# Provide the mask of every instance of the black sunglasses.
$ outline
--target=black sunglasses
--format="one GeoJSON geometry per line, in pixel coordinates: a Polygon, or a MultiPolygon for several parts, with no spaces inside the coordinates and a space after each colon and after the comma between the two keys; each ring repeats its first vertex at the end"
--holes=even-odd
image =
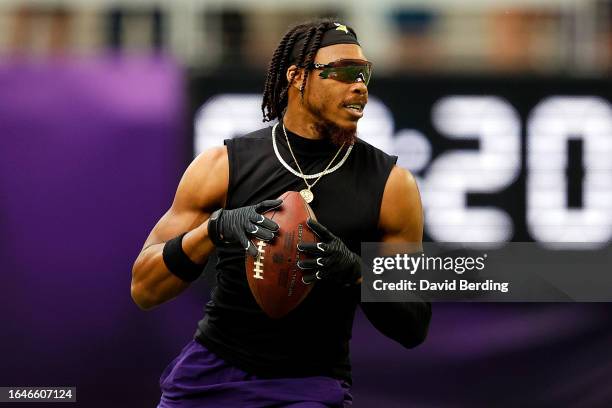
{"type": "Polygon", "coordinates": [[[370,80],[372,71],[372,63],[368,61],[359,59],[341,59],[327,64],[313,63],[311,68],[315,69],[322,70],[319,76],[325,79],[334,79],[346,83],[362,82],[367,86],[370,80]]]}

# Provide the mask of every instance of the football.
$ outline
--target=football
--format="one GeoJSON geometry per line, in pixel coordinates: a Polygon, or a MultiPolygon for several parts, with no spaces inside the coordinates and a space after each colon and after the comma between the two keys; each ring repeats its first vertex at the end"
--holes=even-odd
{"type": "Polygon", "coordinates": [[[308,285],[302,282],[302,271],[297,266],[297,262],[306,255],[300,252],[297,247],[300,242],[318,242],[317,237],[306,224],[308,217],[316,219],[315,215],[310,207],[298,192],[290,191],[278,197],[284,201],[281,206],[263,214],[279,225],[279,230],[276,236],[272,241],[254,240],[258,253],[256,259],[246,254],[246,272],[249,285],[254,298],[262,309],[269,317],[277,319],[286,315],[300,304],[312,289],[314,282],[308,285]]]}

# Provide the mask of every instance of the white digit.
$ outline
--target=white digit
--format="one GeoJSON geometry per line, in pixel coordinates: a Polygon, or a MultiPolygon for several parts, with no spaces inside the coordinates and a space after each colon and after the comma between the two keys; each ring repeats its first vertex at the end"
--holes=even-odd
{"type": "Polygon", "coordinates": [[[499,97],[487,96],[452,96],[441,99],[432,108],[432,123],[440,133],[452,139],[477,139],[479,143],[479,150],[457,150],[442,154],[433,161],[426,175],[423,191],[427,232],[436,241],[496,243],[509,240],[513,232],[512,218],[503,210],[498,208],[468,207],[466,201],[466,192],[493,193],[501,190],[510,184],[517,178],[520,168],[520,119],[514,108],[507,102],[499,97]]]}
{"type": "Polygon", "coordinates": [[[528,134],[527,157],[528,174],[527,179],[527,217],[530,233],[536,239],[552,246],[558,246],[551,243],[574,242],[605,243],[612,237],[612,107],[608,101],[595,97],[567,97],[558,96],[545,99],[533,111],[527,123],[528,134]],[[583,208],[579,209],[566,208],[567,187],[565,173],[567,165],[567,140],[577,138],[583,139],[583,160],[585,167],[585,175],[583,181],[583,208]]]}
{"type": "Polygon", "coordinates": [[[424,169],[429,163],[431,159],[431,145],[426,136],[419,131],[414,129],[403,129],[396,132],[394,148],[392,154],[398,155],[398,165],[407,169],[413,172],[418,172],[424,169]]]}

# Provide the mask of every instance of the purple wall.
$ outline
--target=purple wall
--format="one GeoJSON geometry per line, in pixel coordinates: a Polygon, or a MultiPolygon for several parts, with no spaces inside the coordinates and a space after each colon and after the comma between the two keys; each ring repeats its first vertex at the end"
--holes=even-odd
{"type": "MultiPolygon", "coordinates": [[[[191,337],[208,293],[201,282],[177,299],[149,313],[139,311],[129,296],[131,266],[150,228],[169,206],[179,178],[186,166],[191,145],[190,135],[184,129],[186,107],[182,72],[167,58],[103,58],[89,61],[59,60],[41,65],[12,62],[0,63],[0,252],[3,294],[0,303],[0,386],[76,386],[80,407],[153,407],[160,396],[157,382],[162,370],[191,337]]],[[[531,405],[546,406],[604,406],[612,404],[611,308],[605,305],[548,304],[544,305],[436,304],[430,334],[426,344],[410,352],[382,337],[359,314],[355,327],[353,349],[356,407],[531,405]]]]}
{"type": "Polygon", "coordinates": [[[183,308],[190,306],[187,298],[151,314],[139,312],[129,296],[131,265],[150,229],[171,202],[177,182],[185,167],[185,154],[190,147],[184,131],[183,75],[172,62],[162,59],[109,59],[90,61],[57,61],[43,65],[14,62],[0,65],[0,252],[3,293],[0,312],[2,341],[0,385],[77,385],[77,398],[86,406],[108,406],[94,401],[109,401],[126,392],[137,402],[139,393],[147,402],[156,399],[156,380],[165,362],[190,335],[199,313],[198,304],[192,304],[193,316],[185,316],[183,308]],[[104,392],[103,385],[119,392],[104,392]]]}

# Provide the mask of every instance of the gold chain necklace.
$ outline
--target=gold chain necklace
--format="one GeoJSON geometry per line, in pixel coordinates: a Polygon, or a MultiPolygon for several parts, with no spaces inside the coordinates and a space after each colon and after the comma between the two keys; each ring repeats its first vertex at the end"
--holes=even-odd
{"type": "Polygon", "coordinates": [[[312,191],[312,189],[315,185],[323,176],[330,167],[344,147],[345,143],[342,144],[340,148],[336,153],[325,169],[320,174],[312,184],[309,184],[294,154],[289,141],[285,127],[283,122],[283,130],[288,147],[291,155],[298,168],[299,173],[307,187],[299,192],[304,199],[307,203],[311,203],[314,199],[314,194],[312,191]]]}
{"type": "MultiPolygon", "coordinates": [[[[312,174],[303,174],[303,178],[310,180],[318,178],[321,174],[325,175],[330,174],[339,169],[345,163],[349,156],[355,144],[349,144],[343,157],[337,164],[323,172],[312,174]]],[[[276,130],[278,126],[277,122],[272,129],[272,141],[274,152],[277,158],[282,165],[291,173],[298,177],[301,177],[300,173],[298,172],[285,161],[280,154],[277,144],[277,134],[276,130]]]]}

